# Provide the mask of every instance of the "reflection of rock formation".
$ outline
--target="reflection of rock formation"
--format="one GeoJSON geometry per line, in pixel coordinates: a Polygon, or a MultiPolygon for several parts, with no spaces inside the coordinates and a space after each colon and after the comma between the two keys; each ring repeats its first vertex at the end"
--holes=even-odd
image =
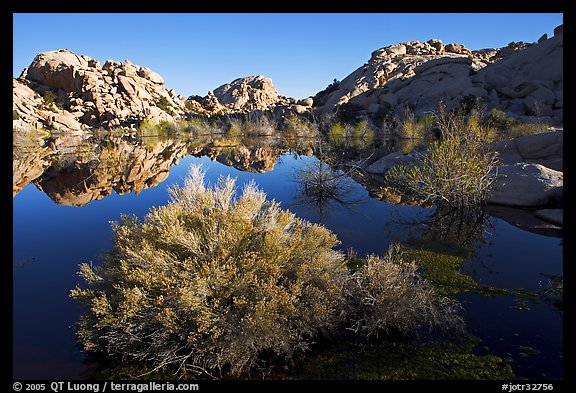
{"type": "Polygon", "coordinates": [[[167,139],[151,145],[133,143],[121,138],[110,138],[96,143],[87,143],[75,146],[77,153],[74,162],[69,162],[65,149],[71,147],[59,145],[59,153],[52,165],[35,184],[58,204],[64,205],[81,206],[111,194],[113,189],[118,195],[134,191],[138,193],[144,189],[155,186],[168,178],[170,166],[176,164],[179,158],[188,154],[188,147],[184,141],[167,139]]]}
{"type": "Polygon", "coordinates": [[[149,138],[138,141],[125,137],[115,136],[100,138],[88,134],[78,135],[67,134],[51,140],[44,146],[44,142],[31,143],[24,145],[14,145],[13,184],[13,192],[14,196],[25,186],[32,181],[55,202],[62,205],[81,206],[109,195],[114,191],[118,194],[125,194],[133,191],[138,193],[145,189],[158,185],[168,177],[171,166],[178,163],[179,158],[189,155],[208,156],[212,159],[242,171],[262,173],[272,170],[278,159],[287,150],[279,146],[279,140],[270,140],[268,144],[256,143],[251,147],[241,144],[233,146],[222,146],[222,141],[209,139],[196,140],[149,138]]]}
{"type": "Polygon", "coordinates": [[[46,168],[50,166],[50,156],[52,151],[49,147],[37,144],[19,145],[13,145],[13,196],[20,192],[24,187],[42,175],[46,168]]]}
{"type": "Polygon", "coordinates": [[[264,173],[273,170],[275,165],[279,158],[284,152],[280,148],[271,146],[253,147],[248,147],[244,145],[240,145],[231,149],[215,148],[210,148],[205,154],[225,165],[230,166],[242,171],[264,173]]]}

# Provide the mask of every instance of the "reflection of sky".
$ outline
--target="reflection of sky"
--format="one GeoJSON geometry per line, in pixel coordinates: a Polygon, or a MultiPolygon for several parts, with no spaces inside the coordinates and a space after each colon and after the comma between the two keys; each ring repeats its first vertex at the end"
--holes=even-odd
{"type": "MultiPolygon", "coordinates": [[[[93,201],[82,207],[58,206],[32,184],[28,185],[13,200],[14,226],[14,378],[74,378],[83,370],[82,357],[76,345],[72,327],[82,309],[68,298],[68,291],[80,282],[76,274],[80,262],[99,261],[99,254],[111,247],[111,233],[109,221],[118,220],[121,213],[144,216],[150,207],[164,205],[168,200],[167,186],[177,183],[181,185],[191,163],[201,163],[206,171],[206,180],[214,184],[220,174],[238,178],[238,186],[252,179],[273,199],[303,219],[319,222],[318,210],[295,203],[298,187],[294,181],[294,170],[316,158],[286,154],[276,164],[273,171],[262,174],[243,172],[206,158],[185,157],[173,167],[167,180],[155,187],[143,190],[139,195],[131,193],[120,196],[114,193],[98,201],[93,201]]],[[[488,239],[492,244],[483,246],[479,253],[481,262],[472,262],[471,268],[478,279],[485,284],[537,289],[539,280],[546,280],[540,273],[555,274],[561,272],[562,250],[559,239],[546,237],[523,231],[498,219],[492,219],[494,224],[488,239]]],[[[368,253],[383,253],[392,241],[401,240],[415,234],[412,226],[398,223],[426,216],[430,210],[417,207],[396,206],[372,199],[360,185],[354,183],[348,198],[362,202],[348,209],[335,203],[328,206],[329,214],[324,216],[323,224],[336,233],[342,243],[340,248],[344,251],[351,247],[361,256],[368,253]]],[[[475,312],[467,317],[471,327],[482,326],[487,335],[498,333],[511,339],[512,329],[538,330],[543,337],[538,343],[548,348],[547,356],[559,350],[560,340],[557,333],[560,322],[550,307],[544,305],[539,308],[538,317],[550,323],[534,321],[534,315],[525,311],[518,319],[505,302],[497,299],[480,299],[464,306],[475,312]]]]}

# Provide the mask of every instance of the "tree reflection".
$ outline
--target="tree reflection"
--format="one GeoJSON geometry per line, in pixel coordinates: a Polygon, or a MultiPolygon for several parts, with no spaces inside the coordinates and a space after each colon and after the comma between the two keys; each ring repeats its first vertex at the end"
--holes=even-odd
{"type": "Polygon", "coordinates": [[[319,143],[314,152],[316,157],[313,161],[305,163],[303,168],[296,170],[294,175],[294,179],[300,189],[295,204],[313,207],[318,214],[319,221],[322,222],[329,216],[331,208],[338,208],[350,209],[355,205],[360,204],[360,198],[354,198],[352,194],[355,181],[350,176],[355,167],[351,167],[346,171],[338,168],[334,160],[327,154],[323,153],[322,143],[319,143]]]}

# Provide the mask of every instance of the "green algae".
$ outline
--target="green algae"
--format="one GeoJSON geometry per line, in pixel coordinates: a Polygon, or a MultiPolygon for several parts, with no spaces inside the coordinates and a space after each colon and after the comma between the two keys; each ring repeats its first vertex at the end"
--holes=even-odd
{"type": "Polygon", "coordinates": [[[468,337],[458,341],[437,340],[422,342],[410,340],[398,341],[382,341],[367,347],[352,343],[341,344],[320,355],[316,356],[306,363],[302,369],[307,371],[298,377],[317,379],[389,380],[432,380],[461,379],[470,380],[493,379],[511,379],[515,377],[511,367],[511,359],[503,359],[494,355],[479,355],[474,353],[474,349],[481,341],[474,337],[468,337]]]}

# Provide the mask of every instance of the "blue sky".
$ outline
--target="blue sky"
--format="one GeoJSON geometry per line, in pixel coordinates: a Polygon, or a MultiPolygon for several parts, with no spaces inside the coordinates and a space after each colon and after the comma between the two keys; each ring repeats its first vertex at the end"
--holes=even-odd
{"type": "Polygon", "coordinates": [[[503,46],[512,41],[535,41],[544,33],[552,36],[553,28],[562,23],[563,14],[524,13],[520,14],[398,14],[363,14],[357,13],[303,14],[68,14],[13,14],[13,74],[16,78],[38,52],[66,48],[80,55],[84,54],[103,62],[108,59],[123,61],[127,59],[138,65],[149,67],[163,76],[168,87],[185,96],[196,94],[204,96],[207,92],[239,77],[251,75],[262,75],[271,78],[281,94],[297,98],[310,96],[323,89],[335,78],[340,80],[367,61],[373,51],[382,47],[404,41],[438,38],[445,43],[461,43],[471,49],[503,46]]]}

